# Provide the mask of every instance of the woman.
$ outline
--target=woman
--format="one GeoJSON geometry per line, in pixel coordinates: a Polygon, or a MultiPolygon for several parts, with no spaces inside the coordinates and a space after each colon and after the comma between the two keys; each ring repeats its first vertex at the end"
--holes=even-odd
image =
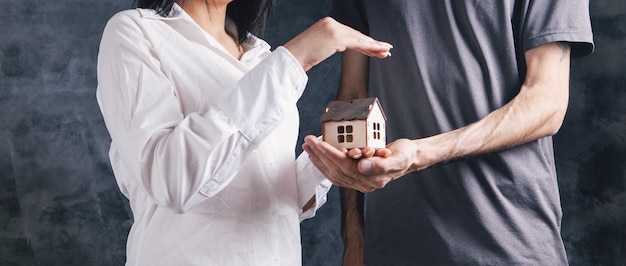
{"type": "Polygon", "coordinates": [[[315,168],[305,155],[295,160],[294,148],[298,134],[298,112],[296,104],[306,85],[307,77],[305,71],[338,51],[350,49],[381,58],[388,56],[391,45],[376,41],[329,18],[323,19],[284,45],[270,51],[269,45],[251,33],[262,29],[271,5],[269,0],[225,1],[190,0],[138,1],[138,9],[123,11],[111,18],[104,31],[99,52],[97,98],[108,130],[111,136],[110,159],[120,189],[129,199],[134,218],[127,245],[127,265],[301,265],[299,221],[311,217],[326,200],[325,195],[331,185],[315,168]]]}

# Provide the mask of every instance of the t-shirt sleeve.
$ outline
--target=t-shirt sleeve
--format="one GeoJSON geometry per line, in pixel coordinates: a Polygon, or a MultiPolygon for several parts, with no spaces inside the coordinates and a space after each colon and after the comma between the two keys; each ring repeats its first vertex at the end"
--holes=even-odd
{"type": "Polygon", "coordinates": [[[332,3],[331,17],[338,21],[351,27],[365,34],[369,33],[367,22],[365,18],[365,13],[362,1],[360,0],[333,0],[332,3]]]}
{"type": "Polygon", "coordinates": [[[550,42],[564,41],[570,43],[572,58],[587,56],[593,52],[594,46],[589,9],[589,1],[574,1],[558,0],[556,1],[527,1],[527,9],[524,26],[524,36],[523,47],[525,51],[550,42]]]}

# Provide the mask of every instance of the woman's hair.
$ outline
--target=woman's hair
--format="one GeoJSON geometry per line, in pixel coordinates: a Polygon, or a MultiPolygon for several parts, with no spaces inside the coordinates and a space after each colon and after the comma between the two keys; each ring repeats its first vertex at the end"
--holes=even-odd
{"type": "MultiPolygon", "coordinates": [[[[227,17],[235,23],[237,31],[237,40],[240,45],[247,40],[247,34],[250,33],[260,36],[262,36],[266,24],[273,4],[273,0],[234,0],[227,6],[227,17]]],[[[176,0],[135,0],[138,8],[154,9],[160,16],[166,16],[171,10],[176,0]]],[[[210,8],[208,2],[212,0],[205,0],[207,3],[207,8],[210,8]]]]}

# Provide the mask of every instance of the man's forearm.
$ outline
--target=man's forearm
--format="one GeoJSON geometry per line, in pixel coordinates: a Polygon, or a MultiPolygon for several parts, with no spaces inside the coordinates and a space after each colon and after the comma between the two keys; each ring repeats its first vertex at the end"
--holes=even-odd
{"type": "Polygon", "coordinates": [[[558,130],[562,122],[567,108],[569,71],[569,49],[562,45],[553,43],[535,48],[527,53],[528,73],[518,95],[509,103],[478,121],[465,127],[423,139],[414,140],[420,149],[416,158],[421,158],[420,165],[414,165],[415,170],[420,170],[435,163],[511,148],[543,137],[555,134],[558,130]]]}

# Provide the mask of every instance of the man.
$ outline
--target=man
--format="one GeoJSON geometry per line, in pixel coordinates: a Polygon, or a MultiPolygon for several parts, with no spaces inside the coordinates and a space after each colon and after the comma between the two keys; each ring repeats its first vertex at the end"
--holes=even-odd
{"type": "Polygon", "coordinates": [[[500,0],[478,1],[452,0],[415,1],[411,0],[334,0],[333,13],[335,18],[372,36],[394,45],[393,57],[385,60],[371,60],[352,52],[344,52],[342,78],[338,99],[347,100],[369,96],[378,96],[387,117],[387,137],[391,142],[383,153],[391,153],[390,157],[365,155],[361,160],[350,160],[362,153],[358,149],[345,153],[309,135],[304,146],[316,165],[334,184],[366,192],[363,210],[359,210],[357,191],[342,189],[344,220],[344,265],[460,265],[568,265],[567,258],[560,234],[561,210],[551,136],[560,129],[568,104],[570,58],[588,55],[593,51],[593,42],[587,1],[562,1],[500,0]]]}

